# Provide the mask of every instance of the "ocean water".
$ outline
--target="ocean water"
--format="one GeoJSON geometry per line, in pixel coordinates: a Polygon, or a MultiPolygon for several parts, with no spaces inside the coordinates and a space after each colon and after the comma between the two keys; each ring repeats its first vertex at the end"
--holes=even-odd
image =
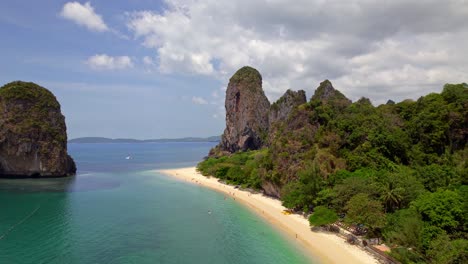
{"type": "Polygon", "coordinates": [[[311,259],[306,256],[303,251],[247,208],[217,192],[156,173],[155,169],[193,166],[205,156],[214,143],[157,143],[153,144],[69,144],[69,151],[77,163],[79,171],[76,177],[52,179],[0,179],[0,264],[77,263],[235,263],[311,263],[311,259]]]}

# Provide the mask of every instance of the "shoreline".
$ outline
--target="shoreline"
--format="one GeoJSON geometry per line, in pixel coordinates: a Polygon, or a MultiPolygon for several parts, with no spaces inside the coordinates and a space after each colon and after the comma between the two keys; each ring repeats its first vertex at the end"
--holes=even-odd
{"type": "Polygon", "coordinates": [[[282,206],[280,201],[266,196],[260,193],[252,193],[248,191],[237,189],[230,185],[219,182],[217,178],[211,177],[206,177],[197,172],[195,167],[157,170],[157,172],[188,182],[216,190],[224,193],[234,200],[238,201],[252,209],[257,214],[282,231],[293,241],[295,240],[315,259],[322,263],[342,263],[355,264],[379,263],[376,258],[369,253],[355,246],[349,245],[341,238],[333,234],[324,233],[311,231],[309,224],[307,219],[297,214],[285,215],[281,212],[287,208],[282,206]]]}

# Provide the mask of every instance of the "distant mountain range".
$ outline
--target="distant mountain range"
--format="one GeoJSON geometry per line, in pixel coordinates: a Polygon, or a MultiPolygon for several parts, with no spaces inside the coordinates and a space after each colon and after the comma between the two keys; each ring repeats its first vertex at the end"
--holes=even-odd
{"type": "Polygon", "coordinates": [[[177,142],[220,142],[220,136],[213,136],[205,138],[195,137],[176,138],[172,139],[151,139],[143,140],[123,138],[119,138],[115,139],[102,137],[84,137],[72,139],[67,142],[70,143],[154,143],[177,142]]]}

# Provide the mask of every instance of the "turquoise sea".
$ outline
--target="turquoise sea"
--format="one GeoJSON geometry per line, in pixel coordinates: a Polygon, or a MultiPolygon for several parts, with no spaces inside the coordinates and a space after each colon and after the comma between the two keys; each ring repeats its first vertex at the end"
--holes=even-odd
{"type": "Polygon", "coordinates": [[[69,151],[77,163],[79,173],[76,177],[49,179],[0,179],[0,264],[79,263],[235,263],[310,263],[311,261],[298,246],[248,209],[231,199],[224,200],[224,195],[211,190],[162,175],[150,170],[193,166],[206,155],[214,143],[156,143],[152,144],[69,144],[69,151]]]}

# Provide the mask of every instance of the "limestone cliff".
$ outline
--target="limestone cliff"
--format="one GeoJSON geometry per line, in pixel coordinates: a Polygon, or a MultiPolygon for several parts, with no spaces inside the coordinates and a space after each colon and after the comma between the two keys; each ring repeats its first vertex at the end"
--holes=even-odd
{"type": "MultiPolygon", "coordinates": [[[[344,164],[342,160],[336,158],[326,150],[316,151],[314,145],[316,145],[316,134],[321,125],[322,111],[328,111],[328,109],[341,109],[349,105],[352,102],[340,92],[334,88],[330,81],[325,80],[317,88],[309,103],[305,103],[305,95],[300,91],[295,93],[288,91],[283,97],[278,100],[278,103],[289,101],[294,103],[285,104],[290,107],[283,106],[285,114],[275,122],[271,124],[269,134],[269,148],[275,169],[280,177],[274,178],[263,179],[261,186],[265,193],[271,196],[277,197],[281,197],[281,190],[288,182],[297,180],[298,172],[306,166],[305,163],[310,162],[318,164],[317,169],[321,172],[327,173],[344,168],[344,164]],[[314,152],[313,156],[310,151],[314,152]]],[[[275,114],[272,107],[270,118],[275,114]]],[[[334,138],[329,139],[334,143],[334,138]]]]}
{"type": "Polygon", "coordinates": [[[351,100],[350,100],[344,96],[341,92],[335,89],[332,84],[329,80],[324,80],[326,81],[321,82],[319,86],[315,91],[314,95],[312,96],[311,101],[318,101],[324,104],[332,104],[338,107],[345,107],[351,104],[351,100]]]}
{"type": "Polygon", "coordinates": [[[60,105],[53,94],[46,89],[33,83],[17,81],[5,85],[0,88],[0,176],[7,177],[56,177],[76,174],[76,167],[74,161],[67,153],[67,139],[65,119],[61,112],[60,105]]]}
{"type": "Polygon", "coordinates": [[[226,127],[222,139],[218,148],[222,151],[226,151],[232,153],[241,150],[252,150],[259,149],[265,141],[269,124],[268,119],[270,104],[262,88],[262,78],[260,74],[256,69],[247,66],[240,69],[231,77],[227,88],[225,101],[226,115],[226,127]]]}
{"type": "Polygon", "coordinates": [[[269,120],[270,126],[276,122],[285,121],[288,117],[292,110],[302,104],[307,102],[305,91],[302,90],[296,91],[287,90],[283,96],[279,98],[276,102],[272,104],[270,109],[269,116],[269,120]]]}
{"type": "MultiPolygon", "coordinates": [[[[229,156],[233,153],[249,149],[254,150],[264,147],[268,150],[255,153],[255,161],[263,164],[254,172],[245,176],[258,177],[259,181],[253,183],[248,180],[243,183],[254,184],[256,188],[261,188],[265,194],[276,197],[282,197],[282,188],[292,181],[297,181],[299,173],[305,168],[312,169],[320,175],[329,175],[346,167],[345,160],[337,155],[337,150],[342,144],[339,135],[331,132],[317,140],[317,134],[322,126],[328,123],[350,106],[351,101],[340,92],[334,88],[330,81],[326,80],[320,84],[308,103],[305,92],[301,90],[296,92],[289,90],[271,106],[266,98],[262,89],[262,79],[257,70],[249,67],[243,67],[231,77],[226,93],[226,127],[220,144],[210,152],[210,157],[229,156]]],[[[238,178],[231,178],[237,173],[242,174],[243,167],[238,171],[231,172],[231,167],[223,167],[221,163],[203,172],[236,182],[238,178]]],[[[238,163],[233,168],[239,169],[238,163]]],[[[215,164],[214,159],[209,162],[215,164]]],[[[363,104],[368,101],[362,100],[363,104]]]]}

